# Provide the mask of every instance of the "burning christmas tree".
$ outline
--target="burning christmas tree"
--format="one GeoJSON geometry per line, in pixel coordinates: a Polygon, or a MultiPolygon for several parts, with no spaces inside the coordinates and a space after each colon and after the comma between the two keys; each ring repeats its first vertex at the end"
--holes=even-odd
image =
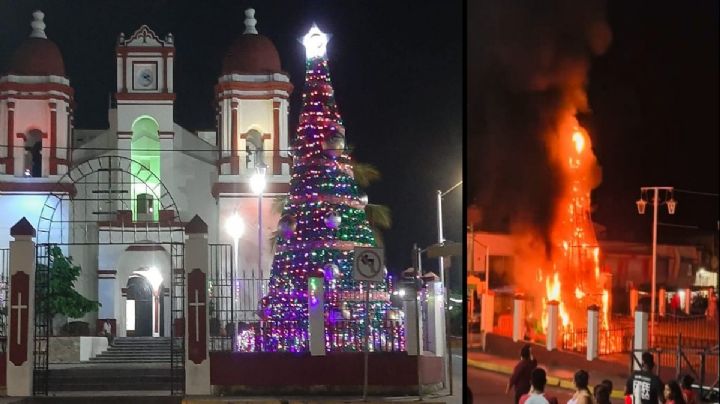
{"type": "MultiPolygon", "coordinates": [[[[293,163],[289,197],[280,219],[268,294],[261,301],[262,316],[267,325],[262,339],[264,350],[303,351],[308,349],[308,276],[322,270],[325,290],[326,346],[327,350],[354,351],[363,347],[365,313],[364,304],[365,286],[352,279],[353,248],[375,246],[375,239],[364,210],[368,202],[367,195],[362,192],[354,179],[351,159],[345,148],[345,130],[335,102],[326,55],[327,36],[314,26],[303,39],[307,57],[303,105],[293,149],[293,163]]],[[[390,305],[388,291],[390,286],[389,281],[371,285],[369,310],[371,349],[383,349],[389,344],[399,346],[400,340],[396,330],[390,330],[384,327],[390,305]]]]}

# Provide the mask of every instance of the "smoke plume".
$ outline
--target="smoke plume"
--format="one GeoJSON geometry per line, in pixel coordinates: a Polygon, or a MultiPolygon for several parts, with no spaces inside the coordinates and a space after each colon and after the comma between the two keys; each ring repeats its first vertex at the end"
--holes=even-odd
{"type": "Polygon", "coordinates": [[[591,57],[604,53],[611,41],[610,29],[605,20],[605,2],[601,0],[549,0],[545,1],[523,0],[481,0],[468,2],[468,118],[469,128],[468,149],[470,194],[482,211],[482,228],[489,230],[518,230],[534,233],[547,243],[554,214],[554,206],[559,190],[559,173],[552,160],[548,138],[568,116],[588,110],[585,88],[591,57]]]}

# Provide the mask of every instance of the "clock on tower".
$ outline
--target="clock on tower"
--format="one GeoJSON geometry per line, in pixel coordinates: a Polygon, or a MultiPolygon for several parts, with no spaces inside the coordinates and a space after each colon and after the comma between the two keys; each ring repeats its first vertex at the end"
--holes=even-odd
{"type": "Polygon", "coordinates": [[[135,62],[133,65],[133,89],[141,91],[146,90],[158,90],[157,69],[157,62],[151,62],[147,63],[139,62],[135,62]]]}

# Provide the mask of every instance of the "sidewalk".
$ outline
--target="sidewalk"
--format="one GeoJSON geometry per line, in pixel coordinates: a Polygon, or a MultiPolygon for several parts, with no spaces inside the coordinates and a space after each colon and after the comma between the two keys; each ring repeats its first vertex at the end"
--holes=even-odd
{"type": "MultiPolygon", "coordinates": [[[[575,372],[580,369],[588,371],[590,375],[590,388],[606,379],[611,380],[614,388],[612,398],[622,398],[624,394],[624,387],[629,374],[629,361],[627,355],[613,355],[596,359],[591,362],[587,361],[584,355],[561,351],[548,352],[544,346],[536,344],[531,344],[533,353],[538,362],[538,366],[544,368],[548,375],[548,385],[574,390],[573,377],[575,372]]],[[[513,342],[510,338],[493,335],[488,335],[485,353],[478,349],[468,349],[467,356],[467,366],[508,375],[512,374],[513,369],[519,359],[519,352],[525,342],[513,342]]]]}

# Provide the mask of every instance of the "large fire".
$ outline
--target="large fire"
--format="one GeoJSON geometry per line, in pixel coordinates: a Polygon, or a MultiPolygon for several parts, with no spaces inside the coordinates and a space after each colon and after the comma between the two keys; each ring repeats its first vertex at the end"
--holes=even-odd
{"type": "Polygon", "coordinates": [[[559,197],[555,205],[555,214],[550,233],[551,240],[550,257],[538,263],[538,280],[544,283],[544,295],[540,299],[542,303],[537,308],[543,332],[547,332],[547,302],[558,301],[560,334],[568,334],[579,328],[586,326],[588,306],[595,305],[600,308],[600,329],[608,330],[609,323],[608,315],[610,306],[608,277],[603,275],[600,268],[600,251],[590,215],[590,191],[600,182],[596,159],[592,151],[590,138],[574,117],[567,119],[558,129],[555,135],[548,139],[552,159],[561,174],[559,197]]]}

